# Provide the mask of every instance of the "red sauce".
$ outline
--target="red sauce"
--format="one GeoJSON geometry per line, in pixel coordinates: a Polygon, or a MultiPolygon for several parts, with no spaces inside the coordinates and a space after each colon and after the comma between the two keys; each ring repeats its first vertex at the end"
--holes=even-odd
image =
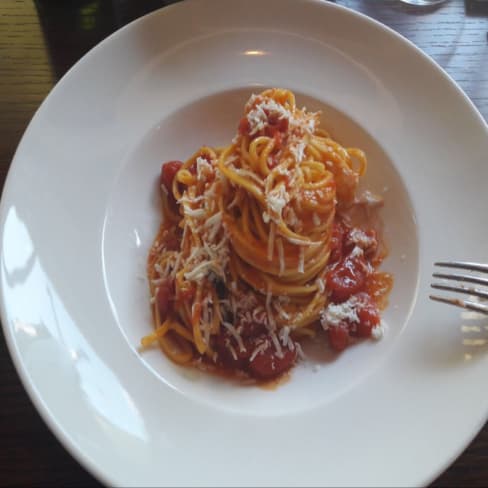
{"type": "Polygon", "coordinates": [[[270,117],[268,114],[268,121],[264,130],[263,134],[268,137],[275,137],[276,134],[281,134],[280,143],[282,138],[288,130],[289,123],[288,119],[284,118],[270,117]]]}
{"type": "Polygon", "coordinates": [[[165,186],[166,189],[170,194],[172,190],[172,185],[174,178],[176,174],[181,168],[183,164],[181,161],[170,161],[163,164],[161,168],[160,184],[165,186]]]}
{"type": "Polygon", "coordinates": [[[225,332],[219,335],[214,338],[214,348],[218,354],[218,365],[230,373],[238,371],[242,371],[246,372],[253,378],[266,381],[274,379],[280,376],[291,368],[295,362],[297,357],[296,349],[292,351],[287,348],[282,348],[282,354],[278,354],[272,341],[270,336],[266,333],[262,332],[258,335],[243,337],[243,344],[245,349],[241,350],[234,338],[225,332]],[[232,350],[228,347],[232,346],[232,350]]]}
{"type": "Polygon", "coordinates": [[[346,301],[353,295],[365,290],[367,275],[367,266],[364,257],[360,256],[354,256],[348,254],[330,271],[327,274],[326,288],[330,291],[330,300],[334,303],[340,303],[346,301]]]}
{"type": "Polygon", "coordinates": [[[248,136],[250,131],[250,125],[248,120],[246,116],[244,116],[240,121],[238,128],[238,133],[243,136],[248,136]]]}
{"type": "Polygon", "coordinates": [[[327,332],[330,345],[335,351],[341,351],[347,347],[352,337],[365,338],[371,337],[372,329],[380,323],[380,310],[386,306],[387,297],[393,283],[392,275],[377,272],[374,268],[380,263],[384,256],[378,257],[378,238],[376,232],[372,229],[361,231],[364,238],[361,242],[355,242],[352,229],[340,221],[336,221],[333,226],[331,237],[331,253],[328,266],[332,265],[326,276],[326,286],[330,301],[334,304],[340,304],[354,297],[355,307],[359,322],[345,320],[337,325],[330,326],[327,332]],[[353,252],[356,246],[360,247],[363,252],[353,252]]]}
{"type": "Polygon", "coordinates": [[[387,307],[388,301],[388,296],[393,286],[393,278],[391,274],[383,272],[376,272],[368,278],[366,286],[366,290],[373,299],[378,306],[379,309],[382,310],[387,307]]]}
{"type": "Polygon", "coordinates": [[[371,337],[372,329],[380,323],[380,315],[378,307],[369,294],[364,291],[355,295],[355,297],[358,301],[358,305],[356,305],[356,312],[360,322],[351,322],[347,320],[341,321],[338,325],[330,326],[327,332],[330,345],[335,351],[341,351],[347,347],[351,341],[351,337],[364,338],[371,337]]]}
{"type": "Polygon", "coordinates": [[[337,351],[341,351],[345,349],[349,344],[350,340],[350,336],[348,328],[348,325],[344,323],[345,324],[339,324],[338,326],[329,328],[327,332],[328,332],[328,337],[329,343],[333,349],[337,351]]]}
{"type": "Polygon", "coordinates": [[[291,368],[295,361],[297,356],[296,350],[291,351],[289,348],[283,348],[281,358],[276,352],[274,345],[269,340],[266,349],[257,355],[253,360],[249,362],[248,368],[251,375],[255,378],[262,380],[269,380],[280,376],[291,368]]]}
{"type": "Polygon", "coordinates": [[[343,252],[343,241],[346,230],[345,226],[343,225],[341,221],[335,221],[333,224],[330,242],[330,254],[328,263],[331,264],[337,263],[337,262],[342,260],[343,252]]]}
{"type": "Polygon", "coordinates": [[[184,164],[180,161],[170,161],[163,164],[161,168],[160,185],[165,187],[167,195],[167,200],[170,207],[174,210],[177,208],[177,203],[174,197],[172,190],[172,186],[174,178],[176,174],[182,166],[184,164]]]}
{"type": "Polygon", "coordinates": [[[171,311],[173,307],[171,302],[174,292],[174,283],[168,280],[159,285],[157,289],[155,300],[157,305],[160,317],[161,323],[164,322],[171,311]]]}
{"type": "Polygon", "coordinates": [[[275,115],[270,115],[265,109],[265,112],[268,118],[264,128],[262,130],[258,131],[251,135],[250,133],[251,129],[249,121],[246,116],[242,117],[238,126],[238,134],[254,138],[261,136],[266,136],[271,138],[275,138],[276,143],[275,148],[281,148],[282,142],[289,128],[289,121],[285,118],[280,118],[275,115]]]}

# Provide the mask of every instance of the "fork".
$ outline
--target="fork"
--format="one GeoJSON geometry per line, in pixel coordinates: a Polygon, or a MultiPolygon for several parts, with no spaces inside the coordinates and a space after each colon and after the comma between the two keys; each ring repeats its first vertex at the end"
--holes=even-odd
{"type": "MultiPolygon", "coordinates": [[[[449,284],[435,283],[431,284],[432,288],[440,290],[456,292],[461,293],[488,300],[488,288],[486,290],[478,287],[465,286],[464,283],[469,283],[488,287],[488,281],[488,277],[476,276],[469,274],[457,274],[433,273],[433,278],[455,281],[463,283],[456,286],[449,284]]],[[[453,305],[488,315],[488,304],[479,303],[475,301],[444,297],[440,296],[430,295],[430,299],[441,302],[453,305]]],[[[434,266],[457,269],[455,270],[466,270],[488,275],[488,264],[484,264],[464,261],[452,261],[448,262],[435,262],[434,266]]]]}

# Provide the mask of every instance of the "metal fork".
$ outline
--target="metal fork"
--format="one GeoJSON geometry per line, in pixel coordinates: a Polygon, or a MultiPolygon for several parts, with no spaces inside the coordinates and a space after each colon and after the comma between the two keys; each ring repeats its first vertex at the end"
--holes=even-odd
{"type": "MultiPolygon", "coordinates": [[[[433,273],[433,278],[436,278],[461,282],[462,284],[455,286],[449,284],[435,283],[431,284],[431,288],[442,290],[456,292],[466,294],[483,299],[488,300],[488,264],[484,264],[461,261],[453,261],[449,262],[437,262],[433,264],[436,266],[476,272],[480,274],[486,274],[487,277],[480,276],[476,276],[469,274],[457,274],[433,273]],[[487,287],[486,289],[464,285],[464,283],[468,283],[487,287]]],[[[488,302],[485,304],[474,301],[430,295],[429,297],[433,300],[453,305],[478,312],[488,315],[488,302]]]]}

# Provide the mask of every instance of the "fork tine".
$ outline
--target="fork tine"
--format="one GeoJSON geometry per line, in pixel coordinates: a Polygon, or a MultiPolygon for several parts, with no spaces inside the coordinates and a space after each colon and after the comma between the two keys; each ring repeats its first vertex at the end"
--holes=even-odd
{"type": "Polygon", "coordinates": [[[488,264],[483,264],[471,262],[463,261],[452,261],[448,262],[435,262],[434,265],[444,267],[464,269],[474,271],[484,272],[488,273],[488,264]]]}
{"type": "Polygon", "coordinates": [[[488,306],[473,302],[453,298],[437,297],[439,296],[430,295],[429,298],[436,301],[456,306],[466,309],[482,313],[488,315],[488,306]]]}
{"type": "Polygon", "coordinates": [[[463,274],[451,274],[437,273],[433,273],[432,277],[436,278],[460,281],[483,285],[488,286],[488,278],[475,277],[475,276],[463,274]]]}
{"type": "Polygon", "coordinates": [[[437,289],[467,294],[475,296],[481,298],[488,299],[488,291],[486,291],[471,287],[458,286],[454,286],[439,284],[431,284],[431,288],[437,289]]]}

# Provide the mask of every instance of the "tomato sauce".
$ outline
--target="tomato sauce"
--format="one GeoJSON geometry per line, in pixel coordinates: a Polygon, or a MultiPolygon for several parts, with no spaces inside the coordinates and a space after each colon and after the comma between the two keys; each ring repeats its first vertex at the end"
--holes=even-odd
{"type": "Polygon", "coordinates": [[[160,185],[165,188],[166,192],[166,196],[168,204],[173,211],[176,211],[177,207],[177,203],[174,197],[172,189],[173,181],[176,174],[181,168],[183,164],[181,161],[168,161],[162,165],[161,170],[160,181],[160,185]]]}
{"type": "Polygon", "coordinates": [[[257,335],[250,335],[242,337],[244,349],[241,349],[233,337],[225,332],[217,336],[214,340],[214,348],[218,354],[218,365],[230,372],[234,370],[245,371],[253,378],[262,381],[267,381],[275,379],[290,369],[294,364],[297,358],[297,350],[291,350],[287,348],[282,348],[281,355],[277,352],[271,338],[263,327],[255,328],[257,335]]]}
{"type": "Polygon", "coordinates": [[[361,230],[351,228],[339,220],[334,223],[330,242],[331,252],[329,260],[330,268],[326,276],[326,287],[331,304],[341,304],[353,300],[357,320],[345,318],[338,324],[328,327],[327,332],[330,345],[335,351],[343,351],[352,341],[352,337],[365,338],[371,337],[373,328],[380,324],[380,310],[386,306],[388,295],[394,283],[391,274],[378,272],[374,269],[380,264],[384,256],[379,258],[379,249],[378,236],[373,229],[361,230]]]}

